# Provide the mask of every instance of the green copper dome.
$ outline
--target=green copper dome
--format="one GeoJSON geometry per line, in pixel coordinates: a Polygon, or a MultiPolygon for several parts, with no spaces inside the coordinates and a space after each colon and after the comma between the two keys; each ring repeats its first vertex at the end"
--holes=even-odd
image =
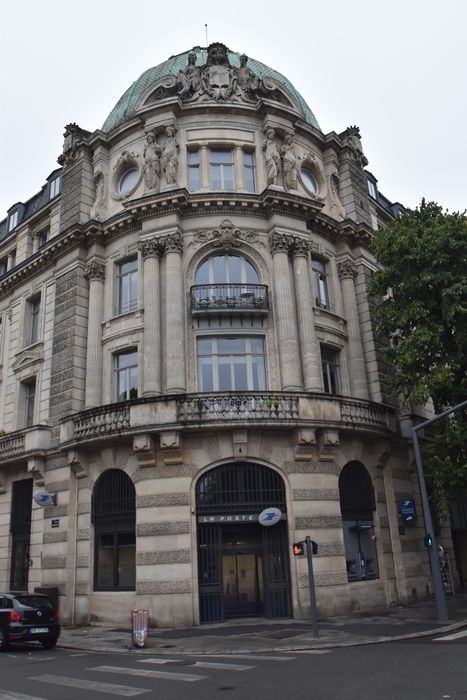
{"type": "MultiPolygon", "coordinates": [[[[193,51],[197,56],[197,65],[205,65],[207,58],[207,50],[200,47],[195,47],[189,51],[172,57],[160,64],[144,72],[130,87],[122,96],[110,113],[102,127],[102,131],[107,132],[134,116],[136,106],[144,93],[156,82],[166,76],[177,76],[179,72],[184,70],[188,62],[188,54],[193,51]]],[[[314,115],[302,97],[286,77],[280,73],[260,62],[250,58],[248,58],[248,67],[260,78],[272,78],[283,85],[296,100],[300,107],[304,121],[320,130],[319,125],[314,115]]],[[[237,69],[240,65],[240,54],[229,50],[228,55],[231,65],[237,69]]]]}

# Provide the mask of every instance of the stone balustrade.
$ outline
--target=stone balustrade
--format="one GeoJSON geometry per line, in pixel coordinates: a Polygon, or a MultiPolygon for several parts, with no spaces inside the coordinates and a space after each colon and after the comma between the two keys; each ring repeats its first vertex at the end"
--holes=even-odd
{"type": "Polygon", "coordinates": [[[240,423],[251,422],[264,425],[265,429],[278,424],[324,428],[396,432],[396,415],[391,409],[365,400],[351,399],[319,393],[291,392],[225,392],[219,393],[194,394],[178,396],[143,397],[134,401],[88,409],[62,420],[60,442],[65,443],[111,437],[126,432],[131,434],[181,429],[185,426],[222,422],[227,427],[240,423]]]}
{"type": "Polygon", "coordinates": [[[24,453],[25,439],[24,431],[18,431],[14,433],[4,435],[0,437],[0,461],[7,459],[10,459],[15,456],[24,453]]]}
{"type": "Polygon", "coordinates": [[[103,436],[115,434],[130,427],[130,409],[127,403],[119,403],[86,410],[72,417],[74,425],[73,438],[77,440],[84,439],[97,438],[103,436]]]}

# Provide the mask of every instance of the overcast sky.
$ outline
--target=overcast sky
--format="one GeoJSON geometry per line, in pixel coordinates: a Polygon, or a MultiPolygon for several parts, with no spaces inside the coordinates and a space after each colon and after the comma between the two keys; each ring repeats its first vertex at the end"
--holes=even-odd
{"type": "Polygon", "coordinates": [[[121,0],[46,0],[17,0],[1,3],[0,84],[2,100],[0,111],[0,221],[14,202],[25,201],[38,191],[54,168],[63,143],[63,126],[72,121],[91,131],[99,128],[121,95],[143,71],[196,45],[206,45],[204,23],[208,24],[208,42],[219,41],[266,64],[286,75],[307,101],[324,132],[344,130],[348,125],[359,125],[370,171],[378,178],[380,190],[390,199],[415,208],[423,196],[451,210],[464,210],[467,205],[467,43],[466,36],[467,4],[464,0],[393,0],[384,3],[373,0],[317,0],[224,2],[211,0],[167,2],[147,0],[131,3],[121,0]]]}

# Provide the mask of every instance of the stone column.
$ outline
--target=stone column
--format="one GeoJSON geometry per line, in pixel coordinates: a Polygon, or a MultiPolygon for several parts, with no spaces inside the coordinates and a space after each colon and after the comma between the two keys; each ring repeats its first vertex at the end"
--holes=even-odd
{"type": "Polygon", "coordinates": [[[308,391],[322,392],[323,388],[319,349],[314,326],[313,305],[313,295],[311,281],[311,273],[309,255],[309,242],[296,237],[291,248],[293,264],[293,270],[297,315],[297,321],[300,343],[300,350],[304,389],[308,391]]]}
{"type": "Polygon", "coordinates": [[[161,321],[160,298],[160,265],[161,245],[159,239],[153,238],[139,243],[139,247],[143,260],[144,308],[143,360],[143,379],[142,396],[153,396],[161,393],[161,321]]]}
{"type": "Polygon", "coordinates": [[[183,240],[181,234],[177,232],[164,237],[164,244],[166,256],[166,393],[182,393],[186,392],[185,367],[184,305],[182,271],[182,262],[183,240]]]}
{"type": "Polygon", "coordinates": [[[344,311],[347,322],[349,355],[349,368],[351,392],[354,397],[368,400],[369,396],[365,359],[363,350],[354,281],[357,271],[354,261],[349,257],[338,262],[338,273],[340,277],[343,297],[344,311]]]}
{"type": "Polygon", "coordinates": [[[89,282],[88,332],[87,337],[86,370],[85,401],[85,407],[89,408],[101,405],[102,379],[102,345],[101,340],[102,334],[103,302],[105,271],[104,265],[96,260],[92,260],[86,266],[84,276],[89,282]]]}
{"type": "Polygon", "coordinates": [[[234,160],[235,176],[236,190],[244,192],[246,191],[245,178],[244,167],[243,150],[241,146],[236,146],[234,153],[234,160]]]}
{"type": "Polygon", "coordinates": [[[200,146],[200,187],[201,191],[205,191],[210,190],[210,175],[209,158],[209,154],[207,146],[200,146]]]}
{"type": "Polygon", "coordinates": [[[302,385],[297,333],[295,319],[294,301],[289,269],[289,259],[288,255],[290,248],[291,238],[283,234],[272,233],[270,244],[273,261],[275,313],[275,322],[277,330],[277,339],[279,351],[279,359],[281,378],[281,389],[291,391],[302,390],[302,385]]]}

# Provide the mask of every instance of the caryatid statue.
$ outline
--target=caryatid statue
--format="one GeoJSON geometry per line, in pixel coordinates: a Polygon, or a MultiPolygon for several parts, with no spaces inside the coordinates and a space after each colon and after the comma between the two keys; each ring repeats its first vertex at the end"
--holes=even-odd
{"type": "Polygon", "coordinates": [[[267,185],[276,185],[278,182],[279,175],[281,171],[281,159],[275,140],[275,130],[269,127],[266,132],[266,139],[263,143],[262,149],[263,149],[266,164],[267,174],[267,185]]]}
{"type": "Polygon", "coordinates": [[[162,172],[164,173],[167,184],[175,184],[176,182],[178,166],[178,157],[179,145],[175,138],[175,129],[171,126],[166,127],[166,135],[167,139],[163,147],[160,161],[162,172]]]}

